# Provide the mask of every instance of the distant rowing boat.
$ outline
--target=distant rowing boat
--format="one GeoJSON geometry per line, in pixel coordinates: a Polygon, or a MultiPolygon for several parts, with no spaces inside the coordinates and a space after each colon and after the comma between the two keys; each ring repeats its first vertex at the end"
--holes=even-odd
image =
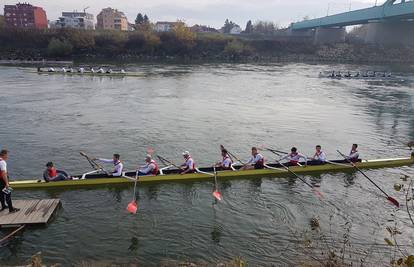
{"type": "Polygon", "coordinates": [[[131,73],[127,72],[123,73],[119,72],[104,73],[92,72],[88,71],[82,72],[76,72],[78,71],[70,72],[56,71],[52,72],[46,71],[35,71],[39,74],[46,75],[58,75],[77,76],[96,76],[103,77],[101,76],[110,77],[141,77],[144,75],[141,73],[131,73]]]}
{"type": "Polygon", "coordinates": [[[334,75],[330,74],[326,74],[320,73],[318,77],[321,78],[333,79],[338,80],[344,79],[349,80],[354,80],[375,81],[384,81],[401,82],[405,82],[405,80],[403,79],[388,75],[384,76],[385,75],[353,75],[343,74],[337,75],[339,74],[334,75]]]}
{"type": "MultiPolygon", "coordinates": [[[[126,184],[130,184],[134,182],[132,179],[108,176],[108,174],[86,174],[77,176],[72,180],[53,182],[46,182],[41,179],[13,181],[10,182],[11,187],[15,189],[36,189],[59,188],[69,188],[103,186],[126,184]]],[[[201,173],[196,173],[180,175],[178,169],[162,169],[162,175],[152,176],[143,176],[139,179],[139,183],[169,182],[176,181],[199,181],[212,179],[212,176],[206,173],[212,173],[214,169],[210,168],[200,168],[201,173]]],[[[219,179],[251,178],[260,177],[286,177],[290,174],[278,164],[268,164],[272,168],[253,170],[248,170],[242,171],[238,170],[241,166],[234,166],[236,171],[218,171],[217,175],[219,179]]],[[[328,172],[349,171],[354,170],[354,167],[341,160],[337,160],[332,163],[322,164],[314,161],[310,161],[307,167],[294,166],[289,168],[294,172],[298,174],[312,174],[328,172]]],[[[413,157],[370,160],[363,160],[355,165],[362,169],[385,168],[414,165],[414,154],[413,157]]],[[[126,172],[124,176],[135,177],[135,172],[126,172]]]]}

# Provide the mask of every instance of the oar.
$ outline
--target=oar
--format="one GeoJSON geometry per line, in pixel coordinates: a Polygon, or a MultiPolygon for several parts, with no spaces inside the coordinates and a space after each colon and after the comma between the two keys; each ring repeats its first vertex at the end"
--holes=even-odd
{"type": "Polygon", "coordinates": [[[166,162],[171,165],[179,169],[180,169],[182,168],[176,165],[176,164],[169,160],[159,155],[156,156],[161,160],[159,161],[166,162]]]}
{"type": "Polygon", "coordinates": [[[318,198],[322,200],[324,198],[323,194],[312,185],[303,179],[298,175],[294,172],[292,171],[286,166],[279,161],[277,160],[275,161],[279,164],[286,170],[300,180],[305,184],[311,188],[312,188],[314,192],[318,197],[318,198]]]}
{"type": "Polygon", "coordinates": [[[397,207],[399,207],[399,203],[395,198],[391,197],[381,188],[371,179],[359,168],[342,153],[338,150],[337,151],[338,153],[357,170],[366,178],[376,187],[387,197],[387,199],[397,207]]]}
{"type": "Polygon", "coordinates": [[[138,204],[136,200],[136,192],[137,182],[139,177],[138,176],[139,171],[138,170],[136,171],[135,180],[133,194],[133,196],[132,201],[128,204],[127,208],[128,212],[133,213],[131,214],[136,214],[138,209],[138,204]]]}
{"type": "Polygon", "coordinates": [[[85,152],[81,151],[80,150],[80,155],[81,155],[87,159],[89,163],[92,167],[93,169],[97,170],[99,168],[96,164],[96,162],[92,161],[92,160],[85,152]]]}
{"type": "Polygon", "coordinates": [[[278,150],[267,147],[262,147],[263,150],[266,150],[278,155],[283,154],[288,155],[286,154],[290,154],[287,152],[278,150]]]}
{"type": "Polygon", "coordinates": [[[230,156],[234,158],[235,160],[239,162],[243,165],[244,165],[246,164],[237,157],[229,151],[226,149],[225,149],[223,145],[220,145],[221,150],[226,150],[229,155],[230,156]]]}
{"type": "Polygon", "coordinates": [[[100,170],[104,171],[109,177],[111,175],[110,172],[107,171],[103,166],[92,159],[84,152],[82,151],[80,151],[80,154],[86,158],[94,169],[96,170],[100,170]]]}
{"type": "Polygon", "coordinates": [[[212,194],[213,194],[213,195],[217,200],[222,201],[222,196],[221,192],[219,192],[217,180],[217,173],[215,165],[213,168],[214,172],[214,179],[215,185],[215,189],[212,194]]]}

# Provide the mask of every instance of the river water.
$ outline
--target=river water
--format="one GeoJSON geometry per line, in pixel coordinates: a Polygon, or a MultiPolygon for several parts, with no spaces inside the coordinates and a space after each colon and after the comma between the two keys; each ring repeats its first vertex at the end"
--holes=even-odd
{"type": "MultiPolygon", "coordinates": [[[[148,147],[152,147],[159,154],[177,161],[181,160],[181,151],[189,150],[199,165],[210,165],[219,159],[219,144],[223,143],[235,154],[247,159],[251,145],[265,145],[284,150],[296,145],[301,152],[311,156],[315,144],[321,144],[330,158],[339,158],[336,149],[348,152],[352,143],[358,143],[363,158],[408,156],[409,152],[402,143],[414,138],[414,66],[374,66],[283,64],[225,64],[179,65],[147,64],[127,66],[129,70],[142,72],[144,76],[122,78],[39,75],[30,69],[17,67],[0,67],[0,147],[10,150],[9,171],[12,179],[27,179],[41,176],[45,162],[52,160],[60,167],[75,174],[90,170],[88,163],[78,154],[81,149],[99,157],[111,157],[112,153],[119,153],[129,170],[142,163],[148,147]],[[406,82],[318,79],[318,72],[333,69],[365,70],[370,69],[393,71],[406,82]]],[[[224,202],[214,203],[211,194],[213,182],[165,183],[139,186],[138,192],[140,209],[137,215],[127,214],[126,207],[132,196],[132,187],[113,187],[93,189],[38,191],[14,191],[14,198],[61,198],[63,206],[56,218],[46,227],[28,229],[0,251],[0,265],[23,264],[37,251],[42,251],[45,262],[68,266],[85,260],[120,263],[136,262],[144,266],[154,266],[165,260],[191,260],[210,263],[231,259],[240,256],[252,266],[285,266],[318,259],[325,259],[328,249],[336,249],[336,255],[355,262],[362,260],[369,266],[387,264],[392,257],[393,248],[387,247],[383,239],[389,236],[385,226],[396,226],[404,233],[398,236],[402,248],[413,254],[414,232],[404,207],[397,212],[361,174],[351,172],[304,176],[308,180],[318,184],[325,197],[322,202],[301,181],[288,178],[220,181],[224,202]],[[310,230],[309,219],[319,217],[320,230],[310,230]],[[345,234],[349,236],[345,252],[341,253],[345,234]]],[[[393,185],[404,175],[414,175],[414,169],[410,167],[366,171],[368,175],[403,203],[405,192],[394,192],[393,185]]]]}

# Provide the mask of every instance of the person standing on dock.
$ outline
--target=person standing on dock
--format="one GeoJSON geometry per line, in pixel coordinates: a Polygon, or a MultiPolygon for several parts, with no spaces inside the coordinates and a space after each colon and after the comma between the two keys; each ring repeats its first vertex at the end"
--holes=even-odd
{"type": "Polygon", "coordinates": [[[117,177],[118,177],[122,176],[123,168],[123,164],[120,160],[120,155],[118,154],[113,154],[113,159],[104,159],[100,158],[94,159],[104,163],[110,163],[114,164],[114,171],[112,172],[112,176],[117,177]]]}
{"type": "Polygon", "coordinates": [[[14,208],[12,204],[11,193],[11,189],[9,183],[8,173],[7,169],[8,151],[6,150],[1,150],[0,153],[0,196],[1,208],[0,212],[8,208],[10,213],[16,212],[20,210],[21,209],[14,208]],[[6,205],[7,202],[7,207],[6,205]]]}

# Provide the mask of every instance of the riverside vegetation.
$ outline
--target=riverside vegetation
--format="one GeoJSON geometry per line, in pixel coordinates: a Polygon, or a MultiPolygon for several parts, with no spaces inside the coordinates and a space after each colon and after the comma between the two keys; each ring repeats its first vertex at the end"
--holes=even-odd
{"type": "Polygon", "coordinates": [[[371,45],[347,42],[327,45],[315,45],[308,37],[296,40],[287,39],[274,34],[266,35],[254,35],[250,34],[232,35],[217,33],[193,33],[183,22],[178,22],[171,32],[156,33],[149,28],[141,28],[131,32],[126,32],[103,30],[92,31],[69,29],[51,29],[43,30],[13,29],[0,26],[0,59],[7,60],[21,59],[26,60],[54,59],[61,60],[71,59],[88,60],[94,59],[115,60],[145,61],[179,59],[199,61],[319,61],[346,62],[414,62],[414,47],[371,45]]]}

